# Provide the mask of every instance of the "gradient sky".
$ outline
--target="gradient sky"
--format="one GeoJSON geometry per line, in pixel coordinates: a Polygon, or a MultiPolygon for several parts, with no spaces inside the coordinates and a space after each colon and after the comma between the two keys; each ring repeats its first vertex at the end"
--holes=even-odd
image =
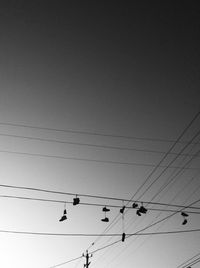
{"type": "MultiPolygon", "coordinates": [[[[2,134],[26,136],[74,142],[152,150],[166,151],[170,148],[171,142],[163,142],[69,133],[7,125],[5,124],[20,124],[48,128],[72,130],[153,139],[176,140],[200,108],[200,92],[199,74],[200,68],[199,15],[200,9],[193,3],[186,1],[167,3],[156,3],[108,1],[32,1],[1,1],[0,8],[0,184],[6,184],[85,194],[114,196],[129,199],[146,179],[153,167],[81,161],[10,153],[17,152],[120,162],[130,162],[157,165],[163,154],[146,153],[135,151],[115,150],[32,140],[3,136],[2,134]]],[[[63,204],[48,203],[1,198],[0,207],[0,230],[64,233],[102,233],[107,225],[99,220],[104,216],[100,207],[67,206],[68,218],[66,222],[60,223],[59,219],[63,211],[63,204]]],[[[176,268],[179,264],[199,251],[200,233],[133,238],[93,255],[91,267],[98,268],[138,267],[143,268],[176,268]]],[[[96,238],[50,237],[0,233],[0,267],[7,268],[29,267],[46,268],[82,255],[96,238]]],[[[159,196],[154,200],[169,203],[187,204],[199,198],[200,186],[198,169],[184,171],[164,194],[159,196]]],[[[132,233],[156,220],[157,213],[151,211],[140,220],[131,210],[125,218],[125,228],[127,233],[132,233]]],[[[176,215],[158,230],[168,231],[198,228],[200,223],[200,215],[190,215],[189,225],[181,226],[181,215],[176,215]]],[[[71,197],[9,189],[1,187],[1,194],[17,195],[71,201],[71,197]]],[[[155,195],[174,170],[170,168],[142,198],[147,201],[155,195]]],[[[199,131],[200,121],[199,117],[182,139],[188,141],[199,131]]],[[[95,250],[117,239],[101,238],[90,250],[95,250]]],[[[84,259],[61,267],[76,268],[83,267],[84,259]]],[[[109,232],[122,234],[121,221],[109,232]]],[[[200,149],[197,143],[196,146],[188,148],[186,152],[195,153],[200,149]]],[[[199,157],[191,163],[193,168],[199,168],[199,157]]],[[[112,209],[110,219],[114,218],[118,210],[112,209]]],[[[174,152],[179,152],[183,144],[175,147],[174,152]]],[[[174,165],[182,164],[183,156],[174,165]]],[[[168,165],[172,155],[163,164],[168,165]]],[[[158,225],[148,231],[157,231],[158,225]]],[[[82,198],[83,203],[91,200],[82,198]]],[[[155,173],[151,181],[159,174],[155,173]]],[[[164,212],[160,217],[168,215],[164,212]]],[[[123,205],[119,202],[114,204],[123,205]]]]}

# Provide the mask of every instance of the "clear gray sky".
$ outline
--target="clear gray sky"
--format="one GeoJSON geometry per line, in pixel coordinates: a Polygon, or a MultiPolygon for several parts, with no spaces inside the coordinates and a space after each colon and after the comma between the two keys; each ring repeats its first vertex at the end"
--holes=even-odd
{"type": "MultiPolygon", "coordinates": [[[[0,184],[42,188],[51,190],[85,194],[111,196],[128,199],[132,197],[164,155],[148,151],[166,152],[186,127],[200,108],[199,73],[200,69],[199,16],[199,9],[196,4],[185,1],[151,3],[122,1],[1,1],[0,6],[0,178],[0,184]],[[76,132],[85,132],[108,134],[112,136],[81,134],[76,132]],[[101,145],[105,147],[84,146],[79,143],[101,145]],[[107,147],[120,147],[138,150],[121,150],[107,147]],[[52,129],[71,130],[75,132],[61,132],[52,129]],[[115,135],[133,137],[133,139],[114,137],[115,135]],[[63,143],[50,141],[46,139],[69,142],[63,143]],[[28,128],[33,125],[40,128],[28,128]],[[40,138],[34,140],[25,137],[40,138]]],[[[99,234],[103,232],[108,224],[100,221],[104,215],[101,210],[104,205],[114,204],[122,206],[122,202],[115,202],[85,198],[81,198],[81,202],[101,202],[102,207],[78,206],[67,205],[68,221],[58,222],[64,210],[64,204],[44,202],[19,200],[2,197],[0,204],[0,230],[60,233],[76,233],[99,234]]],[[[93,255],[91,267],[98,268],[106,267],[175,268],[182,262],[199,251],[200,233],[189,233],[136,238],[132,238],[93,255]]],[[[28,267],[47,268],[80,256],[95,241],[95,237],[54,237],[0,233],[0,266],[4,268],[18,267],[23,268],[28,267]]],[[[173,183],[154,199],[154,201],[184,205],[197,200],[200,192],[199,173],[199,158],[197,157],[185,171],[175,178],[173,183]]],[[[147,215],[138,218],[133,210],[125,215],[125,233],[132,233],[169,214],[165,212],[161,215],[154,211],[148,211],[147,215]]],[[[190,214],[187,226],[181,226],[182,218],[180,213],[162,225],[158,225],[145,231],[171,231],[195,229],[199,227],[200,215],[190,214]]],[[[177,169],[169,168],[148,191],[143,193],[164,168],[159,168],[135,197],[147,201],[151,200],[177,169]]],[[[1,187],[1,195],[12,195],[71,201],[73,197],[1,187]]],[[[199,129],[200,119],[198,118],[181,140],[189,142],[199,129]]],[[[95,250],[116,240],[116,238],[100,238],[89,250],[95,250]]],[[[172,166],[183,166],[190,158],[181,156],[174,162],[172,166]]],[[[188,146],[184,152],[195,154],[199,149],[199,144],[188,146]]],[[[84,259],[79,262],[73,262],[62,267],[76,268],[83,267],[84,259]]],[[[121,234],[122,229],[120,220],[109,232],[121,234]]],[[[112,209],[109,215],[111,221],[118,213],[118,209],[112,209]]],[[[178,154],[184,145],[179,143],[172,151],[178,154]]],[[[162,165],[167,166],[176,154],[167,157],[162,165]]]]}

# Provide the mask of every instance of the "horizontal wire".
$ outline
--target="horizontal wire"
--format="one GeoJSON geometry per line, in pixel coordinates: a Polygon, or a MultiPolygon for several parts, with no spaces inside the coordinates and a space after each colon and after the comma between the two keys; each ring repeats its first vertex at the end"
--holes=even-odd
{"type": "MultiPolygon", "coordinates": [[[[93,195],[76,193],[66,192],[50,190],[39,188],[28,187],[11,185],[5,184],[0,184],[0,187],[7,188],[24,190],[40,192],[48,193],[65,195],[74,196],[85,197],[89,198],[104,199],[116,201],[129,201],[128,199],[118,198],[105,196],[93,195]]],[[[185,206],[176,204],[172,204],[157,202],[151,202],[140,200],[132,200],[132,202],[141,203],[147,204],[146,203],[155,205],[164,206],[168,206],[180,208],[185,208],[185,206]]],[[[200,207],[190,206],[187,208],[194,209],[200,209],[200,207]]],[[[63,202],[62,200],[61,202],[63,202]]],[[[65,200],[64,202],[66,202],[65,200]]]]}
{"type": "MultiPolygon", "coordinates": [[[[156,164],[141,163],[131,162],[126,162],[107,160],[103,160],[84,158],[72,157],[68,157],[56,155],[43,154],[37,153],[32,153],[16,151],[6,150],[0,150],[0,153],[14,154],[21,155],[32,156],[36,157],[49,158],[59,159],[68,160],[79,161],[88,162],[92,162],[106,164],[124,165],[129,166],[135,166],[152,167],[156,167],[156,164]]],[[[200,168],[196,167],[189,167],[183,169],[190,170],[199,170],[200,168]]],[[[181,167],[179,166],[172,166],[168,168],[175,169],[181,169],[181,167]]],[[[162,165],[160,165],[159,168],[165,168],[168,166],[162,165]]]]}
{"type": "MultiPolygon", "coordinates": [[[[20,196],[6,195],[0,195],[0,198],[20,199],[21,200],[35,201],[48,202],[54,203],[69,204],[73,204],[73,202],[72,201],[58,200],[52,199],[36,198],[20,196]]],[[[80,202],[79,205],[90,206],[102,207],[106,205],[105,204],[93,203],[84,202],[80,202]]],[[[154,211],[171,212],[176,212],[177,210],[166,209],[152,208],[148,208],[149,211],[154,211]]],[[[107,204],[106,207],[113,208],[121,208],[121,206],[119,205],[111,205],[107,204]]],[[[200,214],[200,212],[194,211],[185,210],[186,213],[195,214],[200,214]]],[[[125,209],[132,209],[136,210],[138,208],[134,208],[130,206],[125,206],[125,209]]]]}
{"type": "MultiPolygon", "coordinates": [[[[144,140],[148,141],[161,142],[166,142],[171,143],[175,141],[172,139],[147,138],[130,136],[122,135],[111,134],[94,132],[86,131],[80,131],[76,130],[52,128],[35,126],[27,124],[20,124],[10,123],[0,122],[0,125],[5,126],[20,127],[33,129],[44,130],[59,132],[68,133],[79,134],[88,135],[105,137],[118,138],[128,139],[135,140],[140,140],[144,141],[144,140]]],[[[185,143],[184,141],[183,143],[185,143]]]]}
{"type": "MultiPolygon", "coordinates": [[[[94,237],[98,236],[107,237],[120,237],[123,235],[121,234],[114,233],[112,234],[98,234],[80,233],[59,233],[37,232],[23,231],[5,230],[0,229],[0,233],[18,234],[25,235],[47,236],[62,236],[81,237],[94,237]]],[[[200,229],[192,229],[188,230],[182,230],[172,231],[154,232],[136,233],[125,234],[128,236],[140,236],[157,235],[176,234],[187,233],[196,232],[200,232],[200,229]]]]}
{"type": "MultiPolygon", "coordinates": [[[[103,149],[121,150],[126,151],[133,151],[149,153],[161,154],[165,154],[167,152],[155,150],[142,149],[126,147],[113,146],[107,145],[93,144],[89,143],[73,142],[66,141],[55,139],[50,139],[37,137],[33,137],[20,135],[10,134],[6,134],[0,133],[0,136],[7,137],[17,138],[22,139],[33,140],[45,142],[50,142],[62,144],[75,145],[81,146],[98,148],[103,149]]],[[[182,154],[182,156],[192,156],[192,154],[182,154]]],[[[176,155],[179,153],[171,152],[170,155],[176,155]]]]}

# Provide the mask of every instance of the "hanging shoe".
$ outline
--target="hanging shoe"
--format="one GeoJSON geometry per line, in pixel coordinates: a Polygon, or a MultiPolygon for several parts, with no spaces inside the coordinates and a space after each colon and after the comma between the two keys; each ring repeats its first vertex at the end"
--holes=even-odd
{"type": "Polygon", "coordinates": [[[132,206],[132,208],[137,208],[138,206],[138,204],[137,203],[133,203],[132,206]]]}
{"type": "Polygon", "coordinates": [[[61,222],[67,219],[67,216],[65,215],[63,215],[59,221],[61,222]]]}
{"type": "Polygon", "coordinates": [[[122,242],[126,241],[125,240],[126,234],[124,232],[122,235],[122,242]]]}
{"type": "Polygon", "coordinates": [[[109,209],[105,206],[106,207],[103,207],[102,211],[105,212],[109,212],[111,210],[109,209]]]}
{"type": "Polygon", "coordinates": [[[123,214],[125,209],[125,206],[124,206],[120,209],[120,213],[123,214]]]}
{"type": "Polygon", "coordinates": [[[186,225],[187,223],[187,219],[184,219],[183,223],[182,221],[182,225],[186,225]]]}
{"type": "Polygon", "coordinates": [[[187,213],[183,212],[180,214],[184,217],[188,217],[189,215],[187,213]]]}
{"type": "Polygon", "coordinates": [[[73,205],[78,205],[80,203],[80,199],[77,197],[73,199],[73,205]]]}
{"type": "Polygon", "coordinates": [[[140,216],[141,216],[141,214],[139,208],[136,212],[137,215],[140,216]]]}
{"type": "Polygon", "coordinates": [[[104,222],[109,222],[109,218],[107,217],[104,218],[100,220],[104,222]]]}

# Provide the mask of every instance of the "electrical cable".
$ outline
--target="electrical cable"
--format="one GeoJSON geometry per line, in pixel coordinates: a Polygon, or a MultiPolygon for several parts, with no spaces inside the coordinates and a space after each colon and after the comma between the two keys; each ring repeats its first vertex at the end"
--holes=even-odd
{"type": "MultiPolygon", "coordinates": [[[[24,190],[40,192],[48,193],[65,195],[74,196],[85,197],[90,198],[101,199],[105,200],[105,199],[109,200],[118,201],[129,201],[128,199],[118,198],[105,196],[95,195],[77,193],[67,192],[58,191],[50,190],[39,188],[27,187],[23,186],[19,186],[4,184],[0,184],[0,187],[14,189],[24,190]]],[[[176,204],[172,204],[157,202],[152,202],[140,200],[136,201],[139,202],[146,204],[147,203],[160,206],[168,206],[180,208],[183,208],[184,206],[176,204]]],[[[58,201],[54,199],[52,202],[67,203],[72,203],[72,202],[64,200],[62,201],[58,201]]],[[[189,207],[191,209],[195,209],[199,210],[200,208],[200,207],[195,206],[189,207]]],[[[88,205],[91,204],[97,205],[99,204],[91,203],[80,203],[88,205]]],[[[45,201],[45,199],[34,199],[40,201],[45,201]]],[[[122,206],[117,206],[113,205],[113,207],[120,207],[122,206]]],[[[4,195],[4,197],[8,197],[8,195],[4,195]]],[[[15,196],[16,198],[20,198],[19,196],[15,196]]],[[[32,199],[28,197],[27,197],[26,198],[27,199],[32,199]]],[[[25,199],[25,197],[23,197],[24,199],[25,199]]],[[[49,200],[51,199],[46,199],[49,200]]]]}
{"type": "MultiPolygon", "coordinates": [[[[170,167],[171,167],[171,163],[172,165],[184,151],[199,135],[200,133],[200,129],[192,138],[181,150],[177,156],[175,156],[175,158],[171,161],[170,162],[167,166],[168,167],[164,168],[160,174],[153,181],[147,188],[139,197],[139,199],[147,192],[154,183],[158,181],[158,180],[165,171],[170,167]]],[[[199,150],[191,159],[189,162],[190,163],[195,157],[195,156],[199,154],[199,150]]],[[[186,167],[182,168],[185,169],[185,168],[186,167]]],[[[182,170],[181,168],[180,171],[182,170]]],[[[153,198],[152,199],[153,201],[153,198]]]]}
{"type": "Polygon", "coordinates": [[[80,257],[77,257],[73,259],[71,259],[67,261],[54,265],[49,267],[50,268],[54,268],[65,265],[66,264],[73,262],[82,258],[84,257],[82,256],[78,256],[80,257]]]}
{"type": "MultiPolygon", "coordinates": [[[[73,204],[73,201],[69,201],[52,199],[36,198],[32,197],[28,197],[12,195],[0,195],[0,198],[4,198],[15,199],[31,201],[49,202],[54,203],[69,204],[73,204]]],[[[80,202],[79,205],[90,206],[103,207],[104,205],[105,204],[96,203],[80,202]]],[[[150,208],[147,210],[153,211],[170,212],[176,212],[177,210],[168,209],[150,208]]],[[[189,211],[184,211],[187,213],[200,215],[200,211],[193,211],[187,210],[189,211]]],[[[121,208],[121,206],[119,205],[109,205],[109,204],[105,206],[111,208],[121,208]]],[[[130,206],[128,207],[124,207],[127,209],[137,209],[130,206]]],[[[199,207],[198,209],[200,209],[199,207]]]]}
{"type": "MultiPolygon", "coordinates": [[[[75,145],[81,146],[98,148],[103,149],[121,150],[126,151],[135,151],[149,153],[161,154],[165,154],[167,152],[162,151],[145,149],[132,148],[128,147],[124,147],[105,145],[95,144],[78,142],[74,142],[66,141],[55,139],[51,139],[36,137],[25,136],[12,134],[6,134],[0,133],[0,136],[5,137],[10,137],[14,138],[32,140],[45,142],[49,142],[62,144],[75,145]]],[[[172,155],[176,155],[178,153],[172,152],[171,153],[172,155]]],[[[187,155],[188,157],[188,154],[184,154],[187,155]]]]}
{"type": "MultiPolygon", "coordinates": [[[[162,158],[159,162],[153,169],[142,184],[133,195],[130,200],[126,205],[130,203],[129,202],[131,202],[137,194],[144,186],[151,177],[162,163],[166,158],[169,154],[174,148],[185,134],[187,131],[199,116],[200,115],[200,111],[198,111],[186,127],[182,132],[177,139],[172,145],[165,155],[162,158]]],[[[103,232],[104,233],[112,226],[118,221],[118,214],[109,225],[103,232]]],[[[88,247],[90,248],[99,240],[98,238],[88,247]]],[[[192,140],[190,140],[190,144],[194,139],[194,136],[192,140]]],[[[184,146],[185,149],[187,146],[184,146]]],[[[157,180],[157,179],[158,178],[154,179],[157,180]]],[[[186,144],[188,145],[188,143],[186,144]]],[[[196,138],[196,135],[195,136],[196,138]]],[[[162,173],[163,175],[163,172],[162,173]]]]}
{"type": "Polygon", "coordinates": [[[189,268],[194,265],[200,262],[200,257],[192,261],[186,265],[182,266],[181,268],[189,268]]]}
{"type": "MultiPolygon", "coordinates": [[[[182,212],[183,210],[188,208],[188,206],[191,206],[199,202],[200,202],[200,199],[199,199],[195,201],[194,201],[177,212],[172,213],[172,214],[165,217],[141,229],[133,234],[129,235],[127,235],[126,239],[132,237],[133,235],[137,235],[137,234],[142,232],[162,222],[172,217],[178,213],[182,212]]],[[[90,252],[92,254],[93,254],[104,249],[109,247],[122,241],[120,240],[122,239],[115,241],[112,243],[97,249],[90,252]]]]}
{"type": "Polygon", "coordinates": [[[176,267],[176,268],[180,268],[185,265],[187,265],[187,263],[191,261],[195,258],[199,256],[200,256],[200,252],[198,253],[192,257],[188,259],[181,264],[176,267]]]}
{"type": "MultiPolygon", "coordinates": [[[[133,166],[139,166],[150,167],[154,167],[157,165],[153,164],[144,163],[126,162],[118,161],[94,159],[88,158],[71,157],[55,155],[37,153],[33,153],[18,151],[4,150],[0,150],[0,153],[12,154],[21,155],[32,156],[36,157],[49,158],[59,159],[77,161],[90,162],[106,164],[120,165],[133,166]]],[[[178,166],[173,166],[170,168],[181,168],[178,166]]],[[[166,168],[166,166],[162,165],[161,164],[160,168],[166,168]]],[[[200,168],[197,167],[193,167],[195,168],[189,168],[195,170],[200,168]]]]}
{"type": "MultiPolygon", "coordinates": [[[[138,236],[134,238],[134,241],[133,239],[129,245],[128,245],[121,251],[120,252],[117,256],[117,258],[124,252],[127,247],[130,247],[133,242],[140,237],[138,236]]],[[[134,252],[131,252],[131,255],[133,255],[139,247],[143,246],[143,244],[147,242],[147,238],[148,240],[152,237],[151,235],[147,237],[140,246],[135,249],[134,252]]],[[[194,195],[194,193],[198,191],[200,187],[200,184],[199,187],[194,190],[184,202],[185,203],[187,202],[189,198],[194,195]]],[[[171,201],[172,202],[176,199],[179,194],[180,196],[180,194],[186,186],[184,186],[182,190],[178,192],[171,201]]],[[[163,225],[161,225],[157,228],[155,232],[158,232],[158,228],[159,230],[168,220],[165,221],[161,224],[163,225]]],[[[194,177],[186,184],[188,185],[193,180],[194,180],[195,177],[194,177]]],[[[161,212],[155,217],[157,218],[163,213],[161,212]]],[[[143,220],[145,218],[142,218],[142,222],[143,220]]],[[[139,225],[141,222],[140,220],[139,225]]],[[[113,261],[112,259],[111,263],[113,261]]],[[[136,225],[135,227],[137,227],[136,225]]]]}
{"type": "MultiPolygon", "coordinates": [[[[178,174],[180,177],[180,173],[179,175],[180,172],[178,172],[178,173],[177,172],[173,178],[172,176],[172,179],[165,185],[163,186],[165,186],[163,189],[162,185],[161,187],[158,191],[157,193],[159,193],[165,188],[166,188],[167,184],[168,186],[170,181],[171,183],[174,178],[175,176],[176,178],[178,174]]],[[[188,165],[194,158],[191,158],[186,164],[188,165]]],[[[151,198],[151,202],[157,195],[157,194],[153,196],[155,197],[151,198]]],[[[197,154],[200,152],[195,153],[197,154]]],[[[142,221],[144,219],[143,217],[142,221]]],[[[192,147],[192,149],[191,152],[193,149],[192,147]]],[[[161,214],[160,212],[159,215],[161,214]]],[[[133,224],[132,222],[131,225],[133,224]]],[[[134,239],[135,240],[138,238],[134,239]]],[[[192,179],[193,181],[193,178],[192,179]]],[[[176,196],[177,198],[177,195],[176,196]]],[[[121,255],[121,252],[120,253],[121,255]]]]}
{"type": "MultiPolygon", "coordinates": [[[[174,173],[174,177],[173,175],[172,177],[166,184],[166,185],[160,187],[160,188],[157,192],[151,199],[150,201],[154,200],[158,194],[160,194],[169,184],[170,183],[180,174],[181,171],[182,173],[182,169],[181,169],[177,171],[175,175],[174,173]]],[[[190,159],[184,164],[183,168],[184,168],[190,164],[196,157],[197,156],[200,154],[200,150],[198,151],[197,151],[195,155],[190,158],[192,159],[190,159]]],[[[150,187],[152,184],[154,183],[150,184],[150,187]]],[[[147,191],[149,188],[148,186],[147,191]]],[[[141,197],[142,196],[138,197],[141,198],[141,197]]]]}
{"type": "MultiPolygon", "coordinates": [[[[125,246],[125,248],[118,253],[116,257],[112,259],[109,263],[112,263],[112,261],[119,257],[127,248],[128,247],[130,247],[133,242],[135,242],[139,237],[140,236],[136,236],[131,242],[131,243],[125,246]]],[[[183,187],[174,197],[170,202],[170,203],[174,201],[182,192],[195,178],[195,176],[191,178],[189,182],[185,185],[183,187]]],[[[138,228],[136,227],[141,224],[141,222],[146,218],[142,217],[139,222],[134,227],[134,228],[138,228]]],[[[146,240],[151,238],[149,235],[143,242],[134,252],[140,247],[146,242],[146,240]]],[[[199,190],[200,186],[197,188],[195,188],[195,189],[189,197],[193,196],[193,194],[199,190]]],[[[129,226],[125,228],[133,227],[133,222],[130,222],[129,226]]],[[[157,232],[160,227],[167,222],[165,220],[162,225],[157,228],[156,231],[157,232]]],[[[159,213],[156,217],[155,219],[156,219],[163,213],[159,213]]],[[[108,239],[107,243],[113,238],[111,237],[112,238],[108,239]]],[[[187,198],[184,203],[186,203],[188,200],[188,198],[187,198]]],[[[95,263],[101,258],[99,257],[96,261],[95,263]]],[[[105,252],[104,254],[104,260],[105,258],[105,252]]],[[[197,173],[196,176],[200,174],[198,173],[197,173]]],[[[108,252],[107,250],[106,254],[108,252]]],[[[133,252],[131,253],[132,255],[133,253],[133,252]]],[[[148,209],[149,211],[149,208],[148,209]]]]}
{"type": "MultiPolygon", "coordinates": [[[[163,142],[172,143],[175,141],[172,139],[167,139],[149,138],[137,137],[122,135],[110,134],[106,133],[102,133],[86,131],[80,131],[76,130],[52,128],[35,126],[26,124],[20,124],[12,123],[0,122],[0,125],[4,126],[19,127],[32,129],[43,130],[59,132],[76,134],[87,135],[98,136],[102,137],[119,138],[127,139],[132,140],[152,141],[155,142],[163,142]]],[[[180,143],[184,143],[186,142],[182,142],[180,143]]]]}
{"type": "MultiPolygon", "coordinates": [[[[152,226],[164,221],[165,220],[175,215],[176,214],[178,213],[176,212],[174,213],[173,214],[162,219],[149,225],[141,230],[140,230],[135,233],[128,236],[126,237],[128,238],[132,237],[132,236],[137,234],[143,231],[144,230],[145,230],[152,227],[152,226]]],[[[97,249],[92,251],[91,254],[97,253],[98,252],[113,245],[118,243],[122,241],[120,240],[122,239],[118,240],[112,243],[97,249]]],[[[50,267],[50,268],[54,268],[68,263],[79,259],[80,258],[84,257],[82,256],[77,258],[76,258],[66,262],[56,265],[50,267]]],[[[191,206],[199,202],[200,200],[200,199],[198,200],[197,200],[191,203],[190,206],[191,206]]],[[[179,211],[179,212],[183,211],[183,209],[179,211]]],[[[184,207],[186,208],[189,206],[184,207]]]]}
{"type": "MultiPolygon", "coordinates": [[[[41,236],[45,236],[72,237],[95,237],[99,236],[104,237],[121,237],[121,233],[104,234],[90,233],[59,233],[41,232],[22,231],[6,230],[0,229],[0,233],[14,234],[25,235],[41,236]]],[[[185,233],[189,233],[200,232],[200,228],[198,229],[181,230],[171,231],[153,232],[149,232],[139,233],[141,232],[135,233],[126,233],[127,237],[132,236],[140,236],[159,235],[180,234],[185,233]]]]}

